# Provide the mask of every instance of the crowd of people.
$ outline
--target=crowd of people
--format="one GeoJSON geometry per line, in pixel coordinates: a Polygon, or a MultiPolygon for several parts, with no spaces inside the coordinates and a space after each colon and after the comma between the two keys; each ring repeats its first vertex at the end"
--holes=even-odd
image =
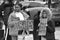
{"type": "MultiPolygon", "coordinates": [[[[19,2],[18,1],[16,3],[13,1],[12,0],[4,1],[1,3],[1,5],[0,5],[0,22],[1,24],[0,24],[0,30],[2,27],[3,22],[4,22],[6,28],[12,28],[14,25],[14,23],[20,21],[20,20],[27,20],[32,18],[30,18],[30,15],[27,12],[26,13],[24,9],[22,9],[22,4],[19,4],[19,2]],[[8,25],[10,25],[9,27],[8,25]],[[1,20],[3,20],[1,21],[1,20]],[[2,21],[4,21],[2,22],[2,21]]],[[[34,30],[33,31],[34,40],[41,40],[41,36],[40,35],[38,36],[38,31],[37,30],[40,30],[43,27],[45,26],[46,27],[46,30],[45,31],[46,31],[46,35],[42,36],[47,39],[46,40],[55,40],[55,35],[54,35],[54,32],[55,32],[55,25],[54,25],[54,21],[52,20],[52,12],[48,9],[45,8],[41,12],[38,13],[37,14],[36,16],[35,15],[33,20],[34,20],[34,30]],[[40,27],[41,26],[41,28],[40,27]]],[[[12,32],[9,30],[9,34],[11,36],[11,39],[8,38],[7,40],[17,40],[17,35],[14,36],[14,35],[12,35],[10,34],[12,32]]],[[[27,30],[27,33],[29,34],[27,30]]],[[[20,31],[21,32],[22,30],[20,31]]],[[[14,33],[13,34],[14,34],[14,33]]]]}

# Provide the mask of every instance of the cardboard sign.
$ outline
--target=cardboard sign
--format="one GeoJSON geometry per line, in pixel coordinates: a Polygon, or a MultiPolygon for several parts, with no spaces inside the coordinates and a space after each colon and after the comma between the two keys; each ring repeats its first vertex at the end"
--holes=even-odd
{"type": "Polygon", "coordinates": [[[18,35],[18,30],[24,30],[25,29],[30,31],[33,30],[33,20],[23,20],[25,21],[20,21],[14,24],[14,25],[11,29],[10,27],[9,34],[12,35],[18,35]]]}
{"type": "Polygon", "coordinates": [[[40,24],[39,29],[39,34],[37,35],[46,35],[46,27],[48,26],[47,23],[47,19],[40,19],[40,23],[38,24],[40,24]]]}

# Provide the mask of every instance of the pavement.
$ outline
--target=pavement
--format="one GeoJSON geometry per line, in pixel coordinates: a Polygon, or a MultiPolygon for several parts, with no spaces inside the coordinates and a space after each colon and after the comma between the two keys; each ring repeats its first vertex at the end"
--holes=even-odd
{"type": "MultiPolygon", "coordinates": [[[[60,27],[55,27],[55,38],[56,40],[60,40],[60,27]]],[[[5,29],[5,27],[2,28],[5,29]]]]}
{"type": "Polygon", "coordinates": [[[56,27],[55,30],[55,39],[60,40],[60,27],[56,27]]]}

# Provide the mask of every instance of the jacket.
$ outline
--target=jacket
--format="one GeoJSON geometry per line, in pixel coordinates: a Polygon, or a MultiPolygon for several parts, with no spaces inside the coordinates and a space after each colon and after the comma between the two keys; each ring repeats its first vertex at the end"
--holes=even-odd
{"type": "MultiPolygon", "coordinates": [[[[15,12],[12,12],[9,17],[8,20],[8,24],[9,28],[8,26],[9,30],[9,34],[12,35],[18,35],[18,28],[17,30],[18,27],[14,24],[17,23],[21,20],[17,17],[16,18],[15,12]]],[[[26,20],[29,16],[24,12],[21,12],[23,15],[26,20]]],[[[22,30],[22,29],[23,28],[19,29],[22,30]]]]}
{"type": "Polygon", "coordinates": [[[51,40],[55,40],[55,36],[54,31],[55,33],[55,27],[54,22],[55,21],[52,20],[48,21],[47,25],[48,24],[46,32],[46,39],[49,40],[50,39],[51,40]]]}

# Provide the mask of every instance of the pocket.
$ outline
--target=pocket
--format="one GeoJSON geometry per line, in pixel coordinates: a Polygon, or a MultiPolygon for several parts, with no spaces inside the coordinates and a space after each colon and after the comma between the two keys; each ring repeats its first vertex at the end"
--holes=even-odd
{"type": "Polygon", "coordinates": [[[54,39],[54,33],[47,33],[46,36],[47,39],[54,39]]]}

